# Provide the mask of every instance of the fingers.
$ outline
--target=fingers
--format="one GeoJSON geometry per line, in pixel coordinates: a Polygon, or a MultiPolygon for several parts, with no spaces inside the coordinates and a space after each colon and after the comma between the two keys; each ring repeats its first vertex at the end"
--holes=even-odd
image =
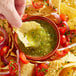
{"type": "Polygon", "coordinates": [[[10,10],[6,9],[8,10],[4,10],[4,12],[2,13],[8,21],[12,26],[12,27],[16,27],[16,28],[21,26],[22,25],[22,21],[20,17],[15,8],[13,9],[8,9],[10,10]]]}
{"type": "Polygon", "coordinates": [[[15,0],[15,3],[16,9],[20,16],[22,16],[24,12],[26,4],[26,0],[15,0]]]}

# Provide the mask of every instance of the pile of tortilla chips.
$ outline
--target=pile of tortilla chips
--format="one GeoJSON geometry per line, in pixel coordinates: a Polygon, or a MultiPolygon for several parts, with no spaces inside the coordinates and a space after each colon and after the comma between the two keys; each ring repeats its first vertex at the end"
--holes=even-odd
{"type": "Polygon", "coordinates": [[[76,76],[76,57],[72,54],[69,52],[66,56],[58,60],[52,61],[50,61],[50,65],[48,69],[48,71],[45,76],[76,76]]]}

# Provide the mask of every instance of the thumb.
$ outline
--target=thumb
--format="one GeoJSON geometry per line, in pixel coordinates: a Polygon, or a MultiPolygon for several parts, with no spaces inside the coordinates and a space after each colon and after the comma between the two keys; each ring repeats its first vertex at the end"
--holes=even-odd
{"type": "Polygon", "coordinates": [[[22,17],[22,16],[24,13],[26,5],[26,0],[15,0],[15,6],[17,11],[21,17],[22,17]]]}
{"type": "Polygon", "coordinates": [[[11,8],[13,9],[6,9],[5,12],[2,13],[11,25],[12,27],[16,27],[16,28],[21,26],[22,25],[22,21],[20,17],[15,8],[11,8]]]}

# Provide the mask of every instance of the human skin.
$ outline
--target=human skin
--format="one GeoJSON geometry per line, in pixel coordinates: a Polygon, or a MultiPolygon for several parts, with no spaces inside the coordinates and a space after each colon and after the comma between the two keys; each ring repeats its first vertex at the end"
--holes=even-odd
{"type": "Polygon", "coordinates": [[[3,18],[7,19],[9,23],[10,23],[12,27],[16,27],[17,28],[21,26],[22,22],[21,18],[24,12],[25,8],[26,0],[0,0],[0,18],[2,19],[3,18]]]}

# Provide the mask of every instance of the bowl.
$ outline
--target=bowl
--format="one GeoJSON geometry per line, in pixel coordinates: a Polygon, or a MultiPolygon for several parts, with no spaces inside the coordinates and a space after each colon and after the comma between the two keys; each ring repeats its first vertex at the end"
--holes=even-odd
{"type": "MultiPolygon", "coordinates": [[[[57,25],[51,20],[45,17],[39,16],[32,16],[30,17],[29,17],[22,22],[24,22],[36,20],[42,20],[49,23],[54,29],[56,31],[57,37],[57,42],[55,48],[54,47],[53,51],[50,52],[46,55],[41,57],[36,57],[30,56],[25,54],[27,59],[37,61],[41,61],[46,60],[55,54],[55,52],[58,48],[60,43],[60,35],[57,25]]],[[[21,51],[20,46],[19,48],[17,37],[18,37],[15,31],[14,36],[15,40],[15,44],[17,48],[17,49],[21,51]]]]}

